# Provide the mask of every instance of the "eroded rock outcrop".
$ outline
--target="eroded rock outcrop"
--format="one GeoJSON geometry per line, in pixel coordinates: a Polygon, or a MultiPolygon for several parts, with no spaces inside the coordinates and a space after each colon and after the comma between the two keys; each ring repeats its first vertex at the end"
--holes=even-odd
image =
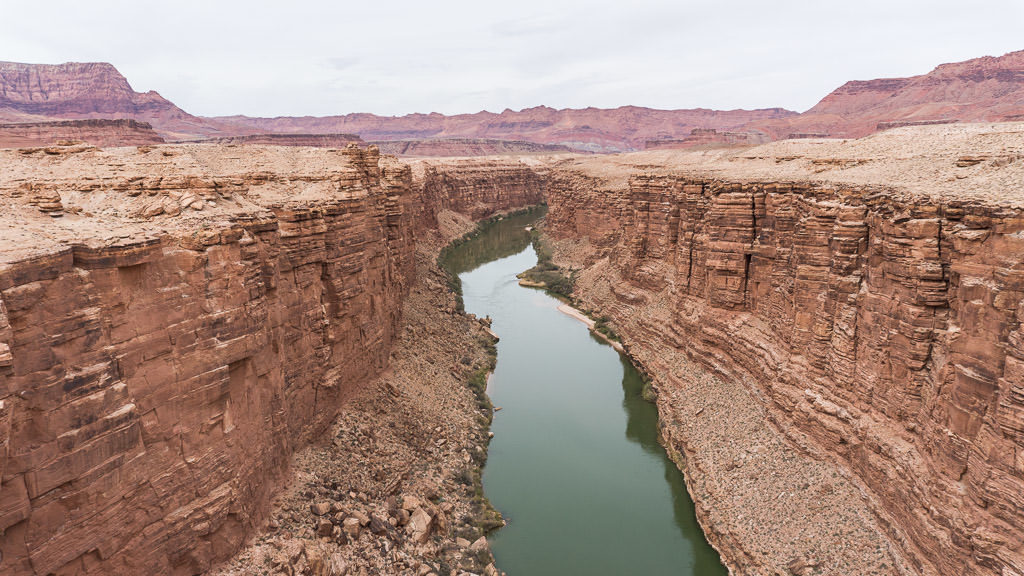
{"type": "Polygon", "coordinates": [[[785,570],[788,562],[819,564],[826,573],[1016,574],[1024,572],[1024,394],[1024,350],[1020,336],[1024,294],[1024,204],[1014,161],[968,173],[960,172],[963,152],[987,139],[996,151],[1022,147],[1015,125],[972,128],[958,139],[947,128],[905,129],[904,147],[890,147],[901,137],[882,135],[843,147],[858,162],[823,162],[814,144],[782,144],[731,155],[639,156],[620,160],[614,170],[599,162],[567,164],[549,182],[549,229],[557,238],[587,240],[574,256],[585,267],[577,285],[584,302],[611,315],[631,350],[659,380],[663,430],[669,448],[687,461],[690,482],[712,541],[722,549],[724,559],[739,570],[785,570]],[[870,508],[877,518],[863,535],[834,534],[830,515],[870,508]],[[855,486],[848,498],[830,499],[845,481],[808,473],[803,460],[834,462],[855,486]],[[885,533],[888,559],[847,550],[870,541],[872,529],[885,533]],[[781,444],[753,423],[743,429],[742,419],[768,418],[788,439],[781,444]],[[777,453],[795,447],[787,465],[757,451],[767,444],[777,453]],[[776,548],[800,524],[817,532],[776,548]],[[764,414],[746,414],[745,404],[764,405],[764,414]],[[780,476],[813,478],[789,487],[780,476]],[[819,549],[812,539],[834,542],[834,548],[819,549]]]}
{"type": "Polygon", "coordinates": [[[369,149],[326,150],[251,146],[240,149],[197,145],[129,148],[0,152],[0,197],[8,230],[0,245],[0,564],[5,574],[89,573],[160,574],[201,572],[236,549],[264,516],[272,490],[286,469],[290,454],[326,429],[346,399],[384,370],[399,323],[400,307],[413,272],[412,250],[417,230],[429,225],[423,199],[488,211],[483,202],[496,199],[502,208],[534,202],[537,190],[516,193],[512,182],[501,198],[485,198],[476,187],[431,190],[427,196],[414,189],[410,169],[369,149]],[[36,199],[59,205],[65,217],[53,220],[36,199]]]}

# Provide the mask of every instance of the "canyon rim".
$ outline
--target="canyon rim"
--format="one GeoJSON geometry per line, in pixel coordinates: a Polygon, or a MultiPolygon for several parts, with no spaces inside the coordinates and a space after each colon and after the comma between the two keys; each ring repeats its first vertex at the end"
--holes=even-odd
{"type": "MultiPolygon", "coordinates": [[[[779,106],[746,109],[554,108],[545,106],[456,114],[281,116],[191,114],[154,91],[138,92],[112,63],[0,64],[0,574],[211,574],[499,576],[504,572],[500,529],[526,520],[488,500],[486,467],[497,420],[524,406],[493,406],[487,387],[514,335],[496,319],[466,312],[459,274],[500,258],[535,254],[536,268],[497,282],[559,297],[627,369],[657,413],[657,451],[680,489],[664,505],[695,525],[701,565],[737,575],[1024,575],[1024,51],[943,64],[916,76],[846,82],[801,114],[779,106]],[[453,270],[448,259],[461,247],[466,269],[453,270]]],[[[592,523],[626,522],[595,513],[592,523]]]]}

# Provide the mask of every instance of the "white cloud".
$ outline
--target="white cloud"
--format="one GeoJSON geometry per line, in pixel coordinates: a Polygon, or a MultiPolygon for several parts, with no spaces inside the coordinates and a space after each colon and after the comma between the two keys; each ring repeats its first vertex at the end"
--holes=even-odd
{"type": "Polygon", "coordinates": [[[1017,0],[979,0],[975,2],[864,0],[859,2],[819,1],[708,0],[600,2],[518,0],[514,3],[454,1],[381,3],[296,0],[287,3],[228,0],[148,3],[107,0],[31,2],[1,0],[6,29],[0,39],[0,59],[29,62],[110,61],[140,90],[155,89],[193,114],[320,115],[362,111],[386,114],[433,111],[454,113],[545,105],[560,107],[639,105],[663,108],[746,108],[782,106],[803,111],[845,80],[923,74],[940,63],[1023,49],[1024,4],[1017,0]]]}

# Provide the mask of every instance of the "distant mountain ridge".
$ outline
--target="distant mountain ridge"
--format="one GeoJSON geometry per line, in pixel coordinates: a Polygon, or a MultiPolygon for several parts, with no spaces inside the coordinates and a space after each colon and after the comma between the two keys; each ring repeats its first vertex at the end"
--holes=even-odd
{"type": "Polygon", "coordinates": [[[631,106],[609,109],[558,109],[541,106],[518,111],[506,110],[500,113],[483,112],[447,116],[435,113],[390,117],[361,113],[337,116],[260,118],[237,116],[213,118],[218,122],[266,132],[339,132],[356,133],[366,140],[457,139],[481,139],[526,141],[540,144],[557,145],[592,152],[613,152],[642,149],[646,141],[685,138],[696,128],[731,130],[756,120],[782,119],[797,114],[781,108],[724,111],[705,109],[661,110],[631,106]]]}
{"type": "Polygon", "coordinates": [[[632,106],[609,109],[556,109],[544,106],[525,109],[448,116],[435,113],[393,117],[362,113],[320,117],[288,117],[266,118],[235,116],[208,118],[192,116],[155,92],[137,93],[115,67],[106,63],[26,64],[0,62],[0,123],[18,123],[76,119],[130,119],[151,124],[157,134],[167,140],[230,138],[272,134],[291,134],[290,142],[326,142],[330,139],[297,136],[353,134],[366,141],[414,141],[392,148],[428,150],[414,142],[443,140],[449,143],[430,147],[442,151],[457,139],[466,150],[505,149],[494,141],[517,141],[589,152],[612,152],[644,149],[647,145],[677,147],[754,144],[768,140],[796,137],[859,137],[883,129],[905,125],[954,122],[1024,120],[1024,50],[997,57],[985,57],[940,66],[921,76],[846,82],[802,115],[782,108],[725,111],[706,109],[661,110],[632,106]],[[486,146],[468,145],[467,141],[490,141],[486,146]]]}
{"type": "Polygon", "coordinates": [[[951,64],[942,64],[927,74],[905,78],[891,78],[847,82],[823,98],[817,105],[796,117],[755,121],[743,127],[744,130],[765,132],[775,139],[785,139],[791,134],[826,134],[832,137],[860,137],[890,126],[944,122],[963,122],[1024,120],[1024,50],[997,57],[988,56],[951,64]]]}

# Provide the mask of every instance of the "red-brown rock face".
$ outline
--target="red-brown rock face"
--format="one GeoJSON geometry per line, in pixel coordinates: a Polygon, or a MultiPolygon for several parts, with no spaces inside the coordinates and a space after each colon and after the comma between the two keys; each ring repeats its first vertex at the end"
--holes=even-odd
{"type": "Polygon", "coordinates": [[[8,148],[38,146],[47,146],[69,141],[86,143],[96,146],[130,146],[165,143],[149,124],[132,120],[113,120],[96,119],[92,120],[78,120],[28,123],[0,124],[0,148],[8,148]]]}
{"type": "MultiPolygon", "coordinates": [[[[798,446],[809,441],[850,472],[908,570],[924,574],[1016,574],[1024,572],[1024,279],[1024,217],[1018,180],[995,178],[1008,164],[994,162],[971,174],[1000,188],[937,192],[968,176],[951,134],[932,129],[863,139],[840,148],[876,167],[862,174],[884,180],[887,163],[901,161],[880,154],[882,142],[903,141],[891,150],[901,158],[934,151],[938,141],[950,146],[901,178],[916,189],[855,184],[849,168],[821,169],[822,160],[812,157],[801,182],[794,167],[784,181],[758,180],[757,174],[782,170],[777,165],[802,163],[801,153],[822,154],[816,146],[771,145],[700,168],[705,155],[674,157],[642,156],[613,170],[611,161],[591,160],[554,169],[548,181],[549,229],[556,238],[588,241],[595,273],[584,272],[578,289],[587,304],[612,317],[628,345],[668,390],[659,403],[670,449],[694,455],[697,499],[712,492],[705,509],[728,508],[745,484],[715,488],[737,464],[716,462],[715,447],[692,448],[680,428],[716,399],[687,398],[684,412],[671,402],[686,382],[673,379],[675,353],[737,387],[750,382],[752,402],[765,403],[767,418],[798,446]]],[[[806,509],[786,510],[763,525],[743,525],[734,518],[711,528],[713,542],[724,545],[724,558],[744,570],[782,569],[791,558],[774,557],[756,544],[820,514],[811,501],[806,509]]],[[[985,134],[996,151],[1021,147],[1015,124],[985,134]]],[[[785,494],[767,492],[745,503],[762,508],[785,494]]],[[[827,567],[842,551],[838,546],[813,559],[827,567]]],[[[863,566],[849,565],[838,573],[866,573],[863,566]]],[[[980,146],[981,136],[965,136],[967,146],[980,146]]],[[[808,540],[836,537],[823,529],[808,540]]],[[[797,543],[783,553],[799,554],[804,544],[797,543]]]]}
{"type": "Polygon", "coordinates": [[[505,211],[531,204],[538,204],[544,201],[544,178],[539,172],[540,164],[532,166],[526,164],[495,159],[474,160],[422,161],[412,164],[416,186],[423,198],[424,213],[423,221],[436,226],[436,213],[441,210],[449,210],[465,214],[476,220],[484,218],[498,211],[505,211]]]}
{"type": "MultiPolygon", "coordinates": [[[[633,172],[623,187],[590,169],[555,171],[548,185],[549,227],[558,238],[590,238],[610,259],[610,266],[626,284],[611,286],[612,299],[595,303],[615,317],[629,345],[657,358],[659,347],[682,351],[706,370],[737,383],[749,378],[777,424],[793,436],[807,436],[855,474],[880,504],[877,514],[916,572],[931,574],[1016,574],[1024,571],[1024,341],[1024,209],[991,207],[971,200],[913,200],[885,188],[701,178],[648,168],[633,172]]],[[[748,569],[765,567],[759,551],[726,550],[725,555],[748,569]]],[[[668,420],[688,415],[663,413],[668,420]]],[[[937,172],[953,170],[952,160],[937,172]]]]}
{"type": "MultiPolygon", "coordinates": [[[[1,154],[0,197],[8,217],[39,238],[32,246],[5,236],[0,269],[0,568],[4,574],[197,574],[234,551],[258,524],[294,450],[317,436],[333,419],[346,399],[385,368],[410,274],[415,231],[427,225],[422,198],[485,213],[488,196],[474,185],[451,190],[436,186],[425,196],[413,191],[410,168],[354,147],[339,151],[268,147],[225,148],[160,146],[153,149],[80,150],[55,155],[9,151],[1,154]],[[54,197],[67,213],[57,221],[42,212],[34,197],[54,197]],[[154,204],[174,210],[145,211],[154,204]]],[[[533,203],[537,190],[518,191],[511,181],[498,200],[503,208],[533,203]]]]}

